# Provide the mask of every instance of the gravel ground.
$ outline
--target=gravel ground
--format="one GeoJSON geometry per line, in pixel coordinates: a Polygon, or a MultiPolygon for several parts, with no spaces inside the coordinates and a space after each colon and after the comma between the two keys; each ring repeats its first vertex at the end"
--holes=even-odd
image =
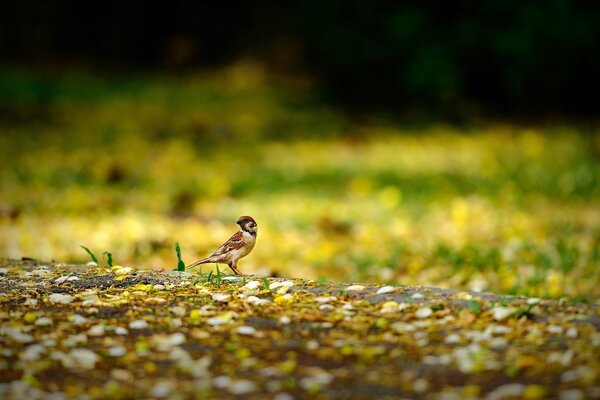
{"type": "Polygon", "coordinates": [[[600,309],[597,305],[410,286],[382,286],[277,278],[217,276],[186,272],[137,270],[129,267],[42,263],[32,260],[0,260],[0,398],[81,398],[243,398],[247,399],[346,398],[500,399],[517,398],[535,399],[546,398],[575,399],[600,398],[600,309]]]}

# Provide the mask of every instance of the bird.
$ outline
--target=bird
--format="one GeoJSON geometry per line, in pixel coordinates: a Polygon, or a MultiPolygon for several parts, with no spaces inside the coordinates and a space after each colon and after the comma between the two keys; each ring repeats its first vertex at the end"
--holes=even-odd
{"type": "Polygon", "coordinates": [[[243,275],[238,269],[237,264],[238,260],[248,255],[254,247],[256,242],[258,226],[255,220],[250,216],[241,216],[236,223],[240,226],[240,230],[233,235],[210,256],[190,264],[187,268],[192,268],[199,265],[209,263],[216,263],[227,264],[232,271],[237,275],[243,275]]]}

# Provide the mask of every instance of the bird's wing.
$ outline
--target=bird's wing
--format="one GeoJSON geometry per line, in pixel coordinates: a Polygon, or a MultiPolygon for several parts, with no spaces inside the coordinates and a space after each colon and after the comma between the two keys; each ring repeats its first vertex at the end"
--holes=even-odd
{"type": "Polygon", "coordinates": [[[242,231],[238,231],[238,232],[234,234],[231,238],[215,251],[211,256],[211,257],[215,256],[219,256],[229,252],[235,250],[242,248],[244,244],[243,235],[242,231]]]}

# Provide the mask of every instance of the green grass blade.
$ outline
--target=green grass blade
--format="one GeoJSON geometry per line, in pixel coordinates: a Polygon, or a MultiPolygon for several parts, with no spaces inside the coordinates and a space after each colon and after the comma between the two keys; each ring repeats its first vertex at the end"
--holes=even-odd
{"type": "Polygon", "coordinates": [[[81,247],[89,254],[93,261],[94,262],[98,265],[99,265],[98,259],[97,258],[90,249],[82,245],[79,246],[81,247]]]}
{"type": "Polygon", "coordinates": [[[175,242],[175,248],[178,261],[177,266],[177,270],[180,271],[185,271],[185,264],[181,256],[181,251],[180,246],[178,242],[175,242]]]}
{"type": "Polygon", "coordinates": [[[113,266],[113,262],[112,255],[110,252],[104,252],[104,256],[105,254],[107,257],[107,262],[108,266],[112,267],[113,266]]]}

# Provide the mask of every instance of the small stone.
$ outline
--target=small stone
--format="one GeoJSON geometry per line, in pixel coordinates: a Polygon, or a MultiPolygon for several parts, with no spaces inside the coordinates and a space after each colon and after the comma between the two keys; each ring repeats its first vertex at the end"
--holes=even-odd
{"type": "Polygon", "coordinates": [[[161,284],[155,284],[153,287],[154,290],[156,291],[160,291],[165,290],[165,286],[161,284]]]}
{"type": "Polygon", "coordinates": [[[567,330],[566,335],[567,337],[572,338],[576,338],[578,335],[578,330],[574,327],[569,327],[567,330]]]}
{"type": "Polygon", "coordinates": [[[540,303],[540,299],[538,298],[530,298],[527,300],[527,304],[530,305],[535,305],[540,303]]]}
{"type": "Polygon", "coordinates": [[[423,299],[424,297],[425,296],[421,293],[419,292],[415,292],[417,293],[414,293],[411,297],[416,300],[417,299],[423,299]]]}

